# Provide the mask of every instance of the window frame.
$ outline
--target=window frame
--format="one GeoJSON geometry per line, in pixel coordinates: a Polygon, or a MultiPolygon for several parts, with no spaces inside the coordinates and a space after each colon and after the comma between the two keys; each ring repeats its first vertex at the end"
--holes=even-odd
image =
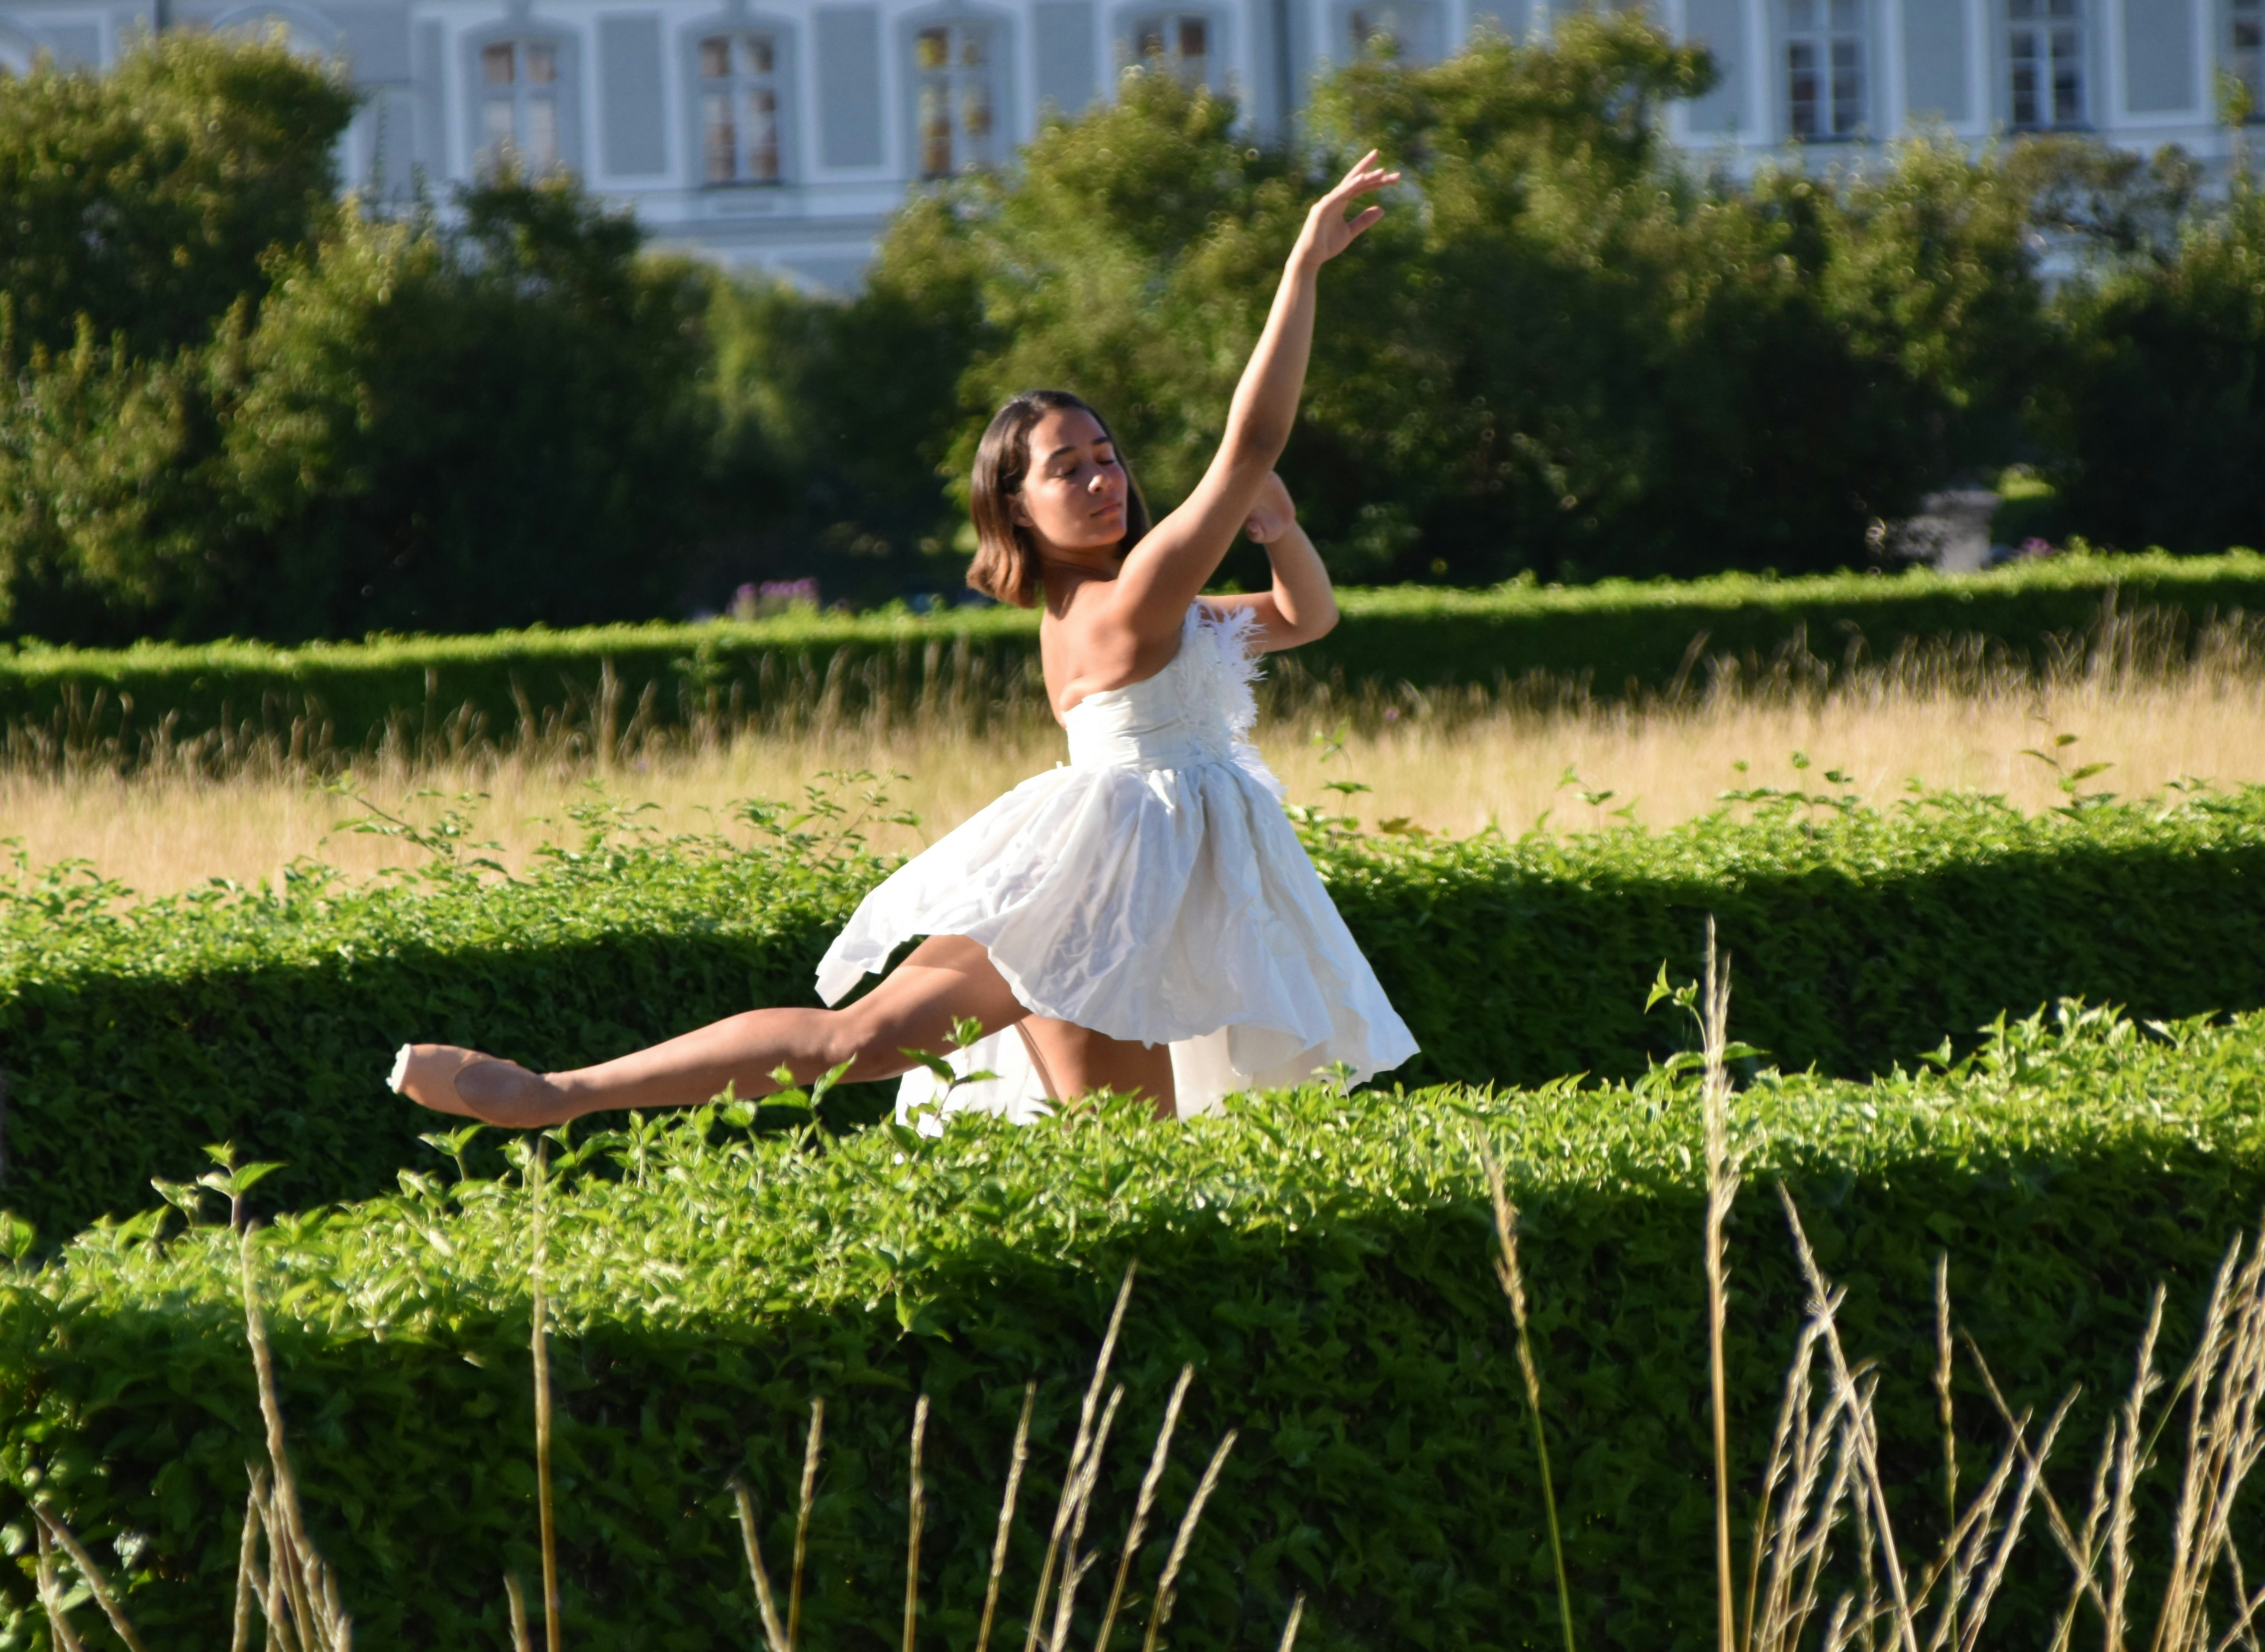
{"type": "Polygon", "coordinates": [[[1353,39],[1352,24],[1355,16],[1364,11],[1387,9],[1415,11],[1420,15],[1420,28],[1410,32],[1422,37],[1414,40],[1402,40],[1402,53],[1393,61],[1408,68],[1420,68],[1438,64],[1450,55],[1443,0],[1341,0],[1330,9],[1333,47],[1324,55],[1334,59],[1342,51],[1344,62],[1358,62],[1366,46],[1353,39]]]}
{"type": "Polygon", "coordinates": [[[987,6],[955,4],[908,14],[899,19],[896,45],[901,84],[902,148],[907,177],[916,184],[936,184],[977,171],[1002,166],[1011,161],[1018,131],[1014,98],[1019,84],[1014,14],[987,6]],[[989,153],[976,165],[956,164],[949,172],[931,172],[926,168],[921,120],[921,95],[928,75],[919,67],[919,45],[923,33],[940,26],[984,31],[986,38],[984,70],[990,100],[989,153]]]}
{"type": "Polygon", "coordinates": [[[2225,0],[2219,9],[2217,60],[2213,68],[2246,82],[2251,93],[2251,105],[2246,124],[2265,123],[2265,0],[2247,0],[2260,36],[2259,45],[2247,48],[2252,56],[2251,72],[2245,77],[2235,66],[2243,49],[2237,41],[2241,22],[2242,0],[2225,0]]]}
{"type": "Polygon", "coordinates": [[[1795,28],[1792,19],[1793,0],[1773,0],[1777,124],[1785,142],[1807,145],[1862,142],[1875,131],[1877,98],[1875,8],[1871,0],[1854,0],[1859,13],[1853,27],[1836,27],[1830,19],[1833,0],[1810,0],[1818,19],[1808,28],[1795,28]],[[1860,89],[1856,96],[1857,120],[1847,130],[1824,129],[1805,135],[1795,129],[1792,57],[1795,47],[1805,42],[1821,50],[1822,59],[1815,69],[1829,129],[1832,118],[1839,113],[1839,100],[1833,92],[1832,47],[1846,40],[1855,46],[1860,89]]]}
{"type": "Polygon", "coordinates": [[[679,28],[680,106],[686,160],[681,172],[695,190],[718,192],[776,190],[797,183],[803,176],[799,124],[803,107],[799,74],[799,37],[791,19],[768,12],[738,9],[698,18],[679,28]],[[703,105],[707,80],[702,71],[702,43],[717,36],[768,35],[772,44],[774,66],[769,79],[776,98],[776,122],[778,168],[776,178],[712,180],[707,176],[703,105]]]}
{"type": "Polygon", "coordinates": [[[2051,0],[2035,0],[2044,15],[2022,19],[2013,16],[2014,0],[2000,0],[1996,9],[2002,104],[2006,130],[2015,134],[2090,131],[2097,128],[2096,106],[2101,88],[2094,55],[2096,24],[2086,0],[2072,0],[2074,16],[2057,19],[2049,15],[2051,0]],[[2044,119],[2025,122],[2019,118],[2014,78],[2019,60],[2015,52],[2016,35],[2030,34],[2044,43],[2044,55],[2036,61],[2043,66],[2044,78],[2040,92],[2048,113],[2044,119]],[[2076,34],[2077,113],[2072,120],[2055,119],[2050,109],[2057,101],[2057,90],[2053,84],[2051,37],[2055,30],[2071,30],[2076,34]]]}
{"type": "Polygon", "coordinates": [[[1148,67],[1149,61],[1139,53],[1140,24],[1151,18],[1200,20],[1206,30],[1205,76],[1185,84],[1207,89],[1217,97],[1229,94],[1235,80],[1230,53],[1230,18],[1217,7],[1203,4],[1175,4],[1161,0],[1159,4],[1118,5],[1111,18],[1111,35],[1119,71],[1132,66],[1148,67]]]}
{"type": "MultiPolygon", "coordinates": [[[[466,33],[460,39],[460,56],[465,94],[462,98],[466,161],[461,176],[476,179],[486,176],[484,160],[489,140],[485,123],[486,106],[492,101],[484,73],[483,56],[487,48],[506,43],[520,48],[531,44],[551,47],[556,62],[555,93],[550,97],[556,111],[557,153],[554,164],[578,177],[588,176],[582,148],[581,51],[579,35],[569,28],[521,18],[466,33]]],[[[513,98],[515,131],[523,97],[515,91],[513,98]]]]}

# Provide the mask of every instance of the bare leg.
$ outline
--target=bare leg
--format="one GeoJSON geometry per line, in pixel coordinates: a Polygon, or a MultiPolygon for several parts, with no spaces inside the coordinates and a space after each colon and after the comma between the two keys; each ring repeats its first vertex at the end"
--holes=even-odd
{"type": "Polygon", "coordinates": [[[1103,1088],[1147,1097],[1160,1119],[1176,1117],[1176,1095],[1169,1046],[1116,1039],[1069,1022],[1031,1015],[1020,1023],[1051,1094],[1056,1099],[1077,1097],[1103,1088]]]}
{"type": "Polygon", "coordinates": [[[528,1128],[602,1110],[699,1104],[731,1085],[742,1099],[768,1095],[780,1088],[770,1073],[783,1066],[802,1083],[848,1061],[847,1081],[885,1079],[915,1065],[902,1050],[948,1051],[954,1019],[972,1015],[987,1033],[1023,1021],[1027,1015],[979,943],[958,935],[929,937],[867,996],[840,1010],[775,1008],[742,1013],[637,1052],[592,1066],[542,1075],[506,1061],[475,1060],[435,1095],[415,1097],[444,1111],[460,1096],[464,1112],[507,1127],[528,1128]]]}

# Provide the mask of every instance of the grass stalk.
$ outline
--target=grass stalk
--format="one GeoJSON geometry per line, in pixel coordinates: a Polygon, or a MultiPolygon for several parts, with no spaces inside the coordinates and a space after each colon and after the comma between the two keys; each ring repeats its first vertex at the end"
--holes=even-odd
{"type": "Polygon", "coordinates": [[[808,1531],[814,1502],[815,1483],[821,1449],[824,1421],[824,1399],[813,1396],[800,1485],[786,1628],[786,1645],[789,1652],[798,1647],[801,1598],[805,1569],[808,1531]]]}
{"type": "Polygon", "coordinates": [[[1226,1460],[1238,1437],[1234,1430],[1225,1434],[1212,1457],[1178,1527],[1159,1583],[1142,1652],[1155,1652],[1176,1598],[1176,1581],[1204,1508],[1214,1491],[1226,1460]]]}
{"type": "Polygon", "coordinates": [[[1730,1085],[1725,1059],[1730,960],[1718,952],[1715,920],[1710,913],[1706,921],[1702,1016],[1703,1076],[1701,1090],[1707,1184],[1704,1226],[1705,1258],[1708,1309],[1708,1352],[1715,1476],[1717,1632],[1720,1652],[1736,1652],[1737,1643],[1730,1528],[1725,1339],[1727,1319],[1727,1273],[1724,1228],[1737,1190],[1740,1172],[1729,1147],[1727,1121],[1730,1085]]]}
{"type": "Polygon", "coordinates": [[[62,1607],[62,1597],[48,1530],[45,1523],[36,1523],[38,1590],[56,1652],[84,1652],[84,1648],[62,1607]]]}
{"type": "MultiPolygon", "coordinates": [[[[1955,1531],[1958,1524],[1958,1461],[1953,1393],[1953,1351],[1948,1287],[1948,1251],[1938,1251],[1934,1276],[1937,1357],[1934,1376],[1943,1445],[1947,1528],[1955,1531]]],[[[1956,1545],[1952,1545],[1949,1590],[1945,1610],[1945,1621],[1950,1643],[1958,1645],[1958,1608],[1963,1583],[1956,1545]]]]}
{"type": "Polygon", "coordinates": [[[760,1552],[753,1495],[745,1480],[735,1475],[731,1483],[742,1536],[744,1550],[768,1652],[785,1652],[787,1636],[777,1614],[772,1586],[760,1552]]]}
{"type": "Polygon", "coordinates": [[[1036,1652],[1062,1542],[1075,1512],[1077,1485],[1091,1445],[1093,1424],[1138,1269],[1134,1262],[1125,1270],[1082,1408],[1080,1423],[1045,1556],[1026,1634],[1023,1652],[1036,1652]]]}
{"type": "Polygon", "coordinates": [[[1490,1194],[1499,1251],[1495,1265],[1499,1283],[1510,1302],[1516,1330],[1518,1362],[1528,1403],[1528,1414],[1542,1487],[1545,1512],[1566,1652],[1575,1652],[1574,1616],[1542,1415],[1540,1383],[1531,1343],[1527,1298],[1518,1248],[1518,1212],[1507,1196],[1502,1171],[1490,1154],[1481,1153],[1490,1194]]]}
{"type": "Polygon", "coordinates": [[[248,1223],[242,1231],[240,1258],[247,1336],[252,1357],[269,1459],[270,1478],[261,1517],[270,1545],[271,1628],[280,1624],[286,1606],[297,1628],[296,1639],[305,1652],[346,1652],[351,1642],[351,1622],[338,1605],[338,1592],[326,1563],[309,1539],[289,1459],[271,1348],[259,1299],[257,1263],[259,1227],[248,1223]]]}
{"type": "Polygon", "coordinates": [[[914,1652],[918,1612],[920,1554],[925,1516],[925,1500],[922,1468],[924,1437],[930,1412],[929,1397],[923,1392],[916,1402],[911,1437],[907,1573],[902,1637],[903,1652],[914,1652]]]}
{"type": "Polygon", "coordinates": [[[257,1470],[252,1470],[252,1486],[248,1493],[240,1546],[229,1652],[248,1652],[251,1615],[256,1596],[263,1593],[256,1581],[258,1567],[258,1545],[260,1530],[258,1512],[260,1491],[257,1470]]]}
{"type": "Polygon", "coordinates": [[[36,1502],[31,1505],[38,1521],[81,1575],[114,1631],[131,1652],[147,1652],[100,1569],[61,1519],[36,1502]]]}
{"type": "Polygon", "coordinates": [[[513,1652],[533,1652],[532,1643],[523,1590],[515,1574],[506,1571],[504,1576],[513,1652]]]}
{"type": "Polygon", "coordinates": [[[538,1135],[530,1167],[532,1215],[532,1252],[530,1260],[531,1343],[534,1388],[537,1488],[547,1652],[561,1652],[563,1633],[553,1503],[552,1453],[553,1417],[547,1345],[546,1263],[547,1259],[547,1139],[538,1135]]]}
{"type": "Polygon", "coordinates": [[[1095,1644],[1095,1652],[1106,1652],[1122,1602],[1133,1561],[1142,1540],[1185,1396],[1195,1373],[1192,1364],[1183,1365],[1169,1401],[1141,1484],[1114,1583],[1095,1644]]]}
{"type": "Polygon", "coordinates": [[[1067,1544],[1052,1627],[1047,1641],[1048,1652],[1065,1652],[1076,1596],[1083,1579],[1098,1558],[1097,1552],[1082,1551],[1082,1539],[1105,1445],[1126,1390],[1120,1383],[1112,1390],[1080,1473],[1074,1493],[1074,1509],[1067,1544]]]}
{"type": "Polygon", "coordinates": [[[992,1554],[985,1598],[975,1652],[987,1652],[995,1617],[1010,1534],[1021,1482],[1029,1456],[1029,1437],[1037,1386],[1035,1380],[1026,1383],[1022,1409],[1014,1440],[992,1554]]]}
{"type": "Polygon", "coordinates": [[[1278,1647],[1278,1652],[1293,1652],[1302,1617],[1306,1598],[1304,1591],[1300,1590],[1294,1596],[1293,1605],[1278,1647]]]}

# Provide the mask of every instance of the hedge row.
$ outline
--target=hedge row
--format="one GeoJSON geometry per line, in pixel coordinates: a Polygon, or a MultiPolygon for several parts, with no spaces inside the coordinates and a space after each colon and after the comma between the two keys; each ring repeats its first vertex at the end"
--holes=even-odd
{"type": "MultiPolygon", "coordinates": [[[[0,905],[0,1042],[11,1086],[1,1197],[54,1236],[146,1204],[150,1176],[187,1179],[204,1168],[202,1145],[229,1139],[292,1167],[261,1191],[286,1209],[382,1191],[399,1168],[436,1168],[418,1114],[381,1085],[392,1049],[413,1037],[459,1041],[551,1067],[595,1061],[754,1005],[811,1002],[814,962],[856,899],[885,869],[858,848],[803,837],[749,852],[717,839],[608,839],[602,828],[527,878],[501,883],[444,857],[425,878],[352,887],[306,869],[278,891],[218,889],[135,905],[82,874],[26,875],[0,905]]],[[[1887,809],[1783,797],[1655,835],[1629,830],[1563,840],[1371,838],[1310,815],[1305,830],[1342,911],[1424,1048],[1399,1079],[1530,1084],[1576,1072],[1628,1078],[1676,1046],[1677,1029],[1642,1003],[1660,964],[1692,974],[1705,916],[1715,914],[1737,959],[1744,1036],[1786,1067],[1864,1075],[1971,1033],[1998,1013],[2074,993],[2156,1017],[2265,1007],[2265,787],[2027,816],[1985,797],[1917,797],[1887,809]]]]}
{"type": "MultiPolygon", "coordinates": [[[[1170,1532],[1216,1440],[1242,1431],[1191,1553],[1169,1641],[1179,1648],[1272,1648],[1293,1590],[1309,1593],[1302,1648],[1549,1648],[1561,1644],[1537,1479],[1475,1156],[1480,1140],[1511,1168],[1581,1646],[1659,1651],[1712,1645],[1712,1537],[1696,1107],[1686,1074],[1622,1087],[1271,1095],[1191,1129],[1114,1111],[1079,1127],[957,1123],[940,1141],[749,1133],[712,1112],[609,1137],[552,1192],[557,1490],[568,1644],[702,1651],[758,1640],[725,1484],[736,1471],[753,1485],[773,1566],[789,1555],[809,1399],[827,1406],[804,1629],[813,1647],[894,1647],[903,1600],[907,1438],[915,1394],[929,1395],[921,1648],[969,1647],[1023,1383],[1038,1386],[1033,1450],[994,1646],[1018,1645],[1084,1382],[1121,1271],[1141,1267],[1117,1367],[1127,1390],[1087,1541],[1102,1552],[1073,1640],[1088,1646],[1168,1389],[1183,1361],[1198,1368],[1118,1644],[1135,1644],[1170,1532]]],[[[2152,1034],[2098,1012],[2007,1027],[1963,1070],[1867,1084],[1765,1075],[1734,1103],[1752,1156],[1734,1224],[1728,1369],[1741,1541],[1804,1300],[1769,1183],[1783,1176],[1845,1303],[1850,1357],[1879,1362],[1878,1415],[1905,1564],[1924,1564],[1945,1524],[1933,1390],[1932,1266],[1947,1250],[1953,1305],[2018,1408],[2083,1390],[2048,1471],[2063,1506],[2080,1511],[2106,1415],[2125,1392],[2152,1284],[2169,1287],[2159,1365],[2183,1365],[2214,1266],[2265,1198],[2265,1018],[2152,1034]]],[[[535,1576],[525,1192],[441,1174],[368,1203],[278,1220],[261,1263],[296,1471],[361,1645],[465,1652],[506,1643],[502,1573],[535,1576]]],[[[45,1270],[0,1274],[0,1470],[59,1512],[127,1586],[125,1604],[153,1652],[224,1643],[247,1460],[260,1452],[230,1234],[145,1218],[89,1233],[45,1270]]],[[[2043,1645],[2067,1573],[2035,1515],[1984,1644],[2043,1645]]],[[[2,1648],[40,1647],[21,1504],[7,1511],[2,1648]]],[[[2165,1554],[2183,1425],[2169,1430],[2132,1544],[2145,1577],[2165,1554]]],[[[2003,1441],[1972,1365],[1955,1378],[1967,1496],[2003,1441]]]]}
{"type": "MultiPolygon", "coordinates": [[[[985,609],[922,616],[798,615],[755,622],[517,632],[282,649],[262,644],[148,645],[114,652],[33,647],[0,655],[0,726],[30,724],[76,741],[144,735],[167,724],[176,738],[249,726],[288,739],[296,721],[327,725],[335,742],[353,749],[391,727],[428,736],[468,706],[492,737],[568,722],[619,729],[639,716],[664,726],[716,711],[805,717],[822,700],[853,712],[873,696],[987,699],[1035,672],[1036,618],[1017,609],[985,609]]],[[[2104,603],[2165,612],[2191,633],[2209,619],[2265,613],[2265,557],[2240,551],[2218,557],[2074,557],[1969,576],[1841,574],[1780,580],[1733,574],[1685,583],[1609,581],[1569,590],[1514,585],[1483,593],[1413,586],[1346,593],[1340,629],[1296,656],[1305,672],[1354,686],[1489,684],[1539,672],[1613,695],[1690,680],[1707,656],[1767,662],[1796,644],[1836,661],[1856,646],[1883,657],[1910,642],[1978,637],[2035,663],[2096,630],[2104,603]]]]}

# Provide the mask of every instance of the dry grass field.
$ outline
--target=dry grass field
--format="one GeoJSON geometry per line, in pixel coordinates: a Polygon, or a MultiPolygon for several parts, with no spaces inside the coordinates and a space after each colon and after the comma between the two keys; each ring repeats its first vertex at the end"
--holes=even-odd
{"type": "MultiPolygon", "coordinates": [[[[2046,684],[2013,673],[1953,681],[1919,673],[1864,677],[1797,692],[1722,689],[1680,707],[1632,708],[1568,697],[1551,708],[1529,692],[1444,706],[1372,702],[1349,719],[1322,701],[1262,720],[1258,741],[1298,802],[1325,802],[1372,825],[1397,819],[1446,833],[1590,831],[1632,822],[1657,829],[1716,808],[1726,788],[1824,785],[1835,768],[1864,797],[1884,801],[1915,779],[1926,786],[1996,792],[2032,811],[2061,802],[2053,770],[2029,753],[2072,734],[2061,761],[2111,765],[2086,786],[2140,795],[2189,777],[2226,784],[2265,780],[2265,672],[2225,659],[2177,673],[2079,671],[2046,684]],[[1330,794],[1329,782],[1359,782],[1366,792],[1330,794]]],[[[730,830],[732,799],[796,799],[818,772],[869,770],[885,775],[891,811],[911,810],[921,824],[872,826],[878,846],[911,852],[1060,755],[1060,735],[1044,717],[1023,717],[989,739],[912,722],[782,739],[751,729],[702,745],[658,743],[606,762],[579,750],[494,751],[432,763],[380,754],[365,761],[350,782],[379,808],[413,819],[468,806],[507,866],[573,832],[565,812],[596,783],[662,833],[730,830]]],[[[35,864],[80,858],[144,893],[176,891],[215,877],[261,881],[301,855],[365,874],[413,854],[396,841],[349,830],[367,811],[315,776],[254,762],[222,780],[176,770],[123,777],[102,768],[0,771],[0,838],[15,839],[35,864]]]]}

